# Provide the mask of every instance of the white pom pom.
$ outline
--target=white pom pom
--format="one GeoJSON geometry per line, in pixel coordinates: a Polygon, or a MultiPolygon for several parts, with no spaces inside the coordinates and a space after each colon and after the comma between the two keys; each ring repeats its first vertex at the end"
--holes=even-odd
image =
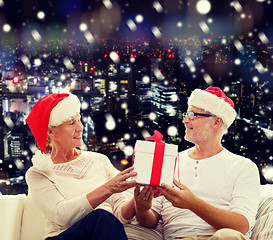
{"type": "Polygon", "coordinates": [[[32,162],[34,167],[37,169],[46,173],[49,174],[53,171],[53,167],[54,165],[51,159],[48,155],[44,154],[39,150],[37,150],[32,158],[32,162]]]}

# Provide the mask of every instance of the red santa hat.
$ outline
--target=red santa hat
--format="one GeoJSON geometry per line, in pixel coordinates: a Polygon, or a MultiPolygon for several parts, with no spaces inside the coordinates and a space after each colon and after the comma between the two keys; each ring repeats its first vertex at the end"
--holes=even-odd
{"type": "Polygon", "coordinates": [[[196,107],[201,108],[221,118],[222,118],[223,122],[229,127],[232,124],[236,117],[236,112],[234,109],[234,104],[232,100],[225,95],[225,94],[220,88],[216,87],[210,87],[205,90],[197,89],[194,90],[188,100],[188,105],[190,106],[191,105],[196,107]]]}
{"type": "Polygon", "coordinates": [[[33,107],[29,115],[26,120],[26,121],[30,128],[41,150],[41,152],[45,152],[46,148],[47,135],[48,127],[51,126],[57,126],[69,120],[78,113],[80,112],[80,102],[77,96],[70,94],[66,93],[62,94],[57,94],[53,94],[47,95],[40,99],[33,107]]]}

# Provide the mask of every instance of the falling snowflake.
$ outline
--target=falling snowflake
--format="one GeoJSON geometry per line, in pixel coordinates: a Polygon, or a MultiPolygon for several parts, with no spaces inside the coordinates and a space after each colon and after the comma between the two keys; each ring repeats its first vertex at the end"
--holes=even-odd
{"type": "Polygon", "coordinates": [[[63,62],[67,69],[71,69],[70,70],[74,68],[73,64],[72,63],[69,58],[65,57],[63,60],[63,62]]]}
{"type": "Polygon", "coordinates": [[[131,146],[126,146],[123,150],[124,154],[127,156],[131,156],[133,154],[134,148],[131,146]]]}
{"type": "Polygon", "coordinates": [[[243,10],[242,6],[241,5],[238,1],[234,1],[230,3],[230,6],[234,7],[234,9],[238,12],[242,12],[243,10]]]}
{"type": "Polygon", "coordinates": [[[113,61],[113,62],[117,63],[121,62],[120,61],[118,54],[116,52],[112,51],[109,56],[110,56],[110,57],[113,61]]]}
{"type": "Polygon", "coordinates": [[[170,126],[169,128],[168,126],[167,132],[169,136],[173,137],[177,135],[178,134],[178,130],[176,126],[170,126]]]}
{"type": "Polygon", "coordinates": [[[234,45],[239,52],[244,52],[244,47],[240,41],[239,40],[235,40],[234,43],[234,45]]]}
{"type": "Polygon", "coordinates": [[[88,102],[84,101],[81,103],[81,109],[84,110],[88,109],[89,106],[88,102]]]}
{"type": "MultiPolygon", "coordinates": [[[[60,77],[61,82],[62,81],[66,80],[66,75],[65,74],[61,74],[60,77]]],[[[61,84],[63,83],[59,82],[60,85],[63,85],[61,84]]]]}
{"type": "Polygon", "coordinates": [[[269,40],[265,34],[266,33],[260,32],[258,35],[259,38],[263,44],[267,44],[269,41],[269,40]]]}
{"type": "Polygon", "coordinates": [[[23,170],[24,169],[24,165],[22,161],[20,159],[16,159],[14,163],[15,163],[16,167],[20,170],[23,170]]]}
{"type": "Polygon", "coordinates": [[[138,14],[135,18],[136,22],[138,23],[142,23],[144,19],[142,15],[140,14],[138,14]]]}
{"type": "Polygon", "coordinates": [[[38,67],[42,65],[42,62],[40,58],[36,58],[35,60],[34,58],[34,65],[38,67]]]}
{"type": "Polygon", "coordinates": [[[84,36],[89,43],[93,43],[94,42],[94,38],[92,34],[88,31],[85,31],[84,34],[84,36]]]}
{"type": "Polygon", "coordinates": [[[185,59],[185,62],[188,67],[189,68],[191,72],[195,72],[196,70],[194,63],[191,58],[187,56],[185,59]]]}
{"type": "Polygon", "coordinates": [[[155,37],[159,39],[162,37],[162,34],[158,27],[154,26],[154,28],[153,26],[151,30],[155,37]]]}
{"type": "Polygon", "coordinates": [[[237,58],[237,59],[234,60],[234,64],[236,65],[240,65],[241,64],[241,60],[237,58]]]}
{"type": "Polygon", "coordinates": [[[125,140],[129,140],[130,138],[130,134],[129,133],[125,133],[124,136],[124,137],[125,140]]]}
{"type": "Polygon", "coordinates": [[[32,30],[31,33],[32,37],[36,40],[35,41],[39,42],[43,39],[42,38],[40,34],[37,30],[32,30]]]}
{"type": "Polygon", "coordinates": [[[161,4],[157,1],[154,1],[153,4],[153,6],[158,13],[162,13],[163,12],[163,8],[161,4]]]}
{"type": "Polygon", "coordinates": [[[37,18],[41,20],[45,19],[45,13],[43,11],[39,11],[37,14],[37,18]]]}
{"type": "Polygon", "coordinates": [[[209,74],[205,73],[203,76],[203,78],[206,82],[208,85],[213,85],[213,81],[209,74]]]}
{"type": "Polygon", "coordinates": [[[257,76],[254,76],[252,79],[253,82],[256,83],[260,80],[259,79],[257,76]]]}
{"type": "Polygon", "coordinates": [[[141,128],[144,127],[144,122],[141,120],[140,120],[137,122],[137,126],[141,128]]]}
{"type": "Polygon", "coordinates": [[[149,119],[153,121],[157,118],[156,113],[152,112],[149,114],[149,119]]]}
{"type": "Polygon", "coordinates": [[[199,26],[204,33],[207,34],[211,31],[210,30],[206,22],[202,21],[199,23],[199,26]]]}
{"type": "Polygon", "coordinates": [[[158,80],[164,80],[164,77],[160,70],[157,68],[154,69],[154,74],[158,80]]]}
{"type": "Polygon", "coordinates": [[[15,125],[13,121],[12,121],[10,117],[5,117],[4,120],[5,124],[10,128],[12,129],[15,125]]]}
{"type": "Polygon", "coordinates": [[[80,31],[84,32],[87,31],[88,27],[86,23],[81,23],[79,27],[80,31]]]}
{"type": "Polygon", "coordinates": [[[149,76],[143,76],[142,80],[144,84],[146,84],[150,83],[150,79],[149,76]]]}
{"type": "Polygon", "coordinates": [[[106,119],[106,121],[105,126],[107,130],[111,131],[115,129],[116,128],[116,124],[115,120],[112,116],[112,115],[108,113],[108,114],[105,115],[106,119]]]}
{"type": "Polygon", "coordinates": [[[262,74],[268,71],[268,69],[263,67],[263,66],[258,60],[255,64],[255,67],[259,72],[260,73],[262,74]]]}
{"type": "Polygon", "coordinates": [[[183,23],[179,21],[178,23],[177,21],[177,27],[180,28],[183,26],[183,23]]]}
{"type": "Polygon", "coordinates": [[[2,28],[4,32],[10,32],[11,30],[11,26],[8,24],[4,24],[2,28]]]}
{"type": "Polygon", "coordinates": [[[178,101],[178,95],[177,94],[173,94],[169,97],[172,99],[170,100],[174,102],[178,101]]]}
{"type": "Polygon", "coordinates": [[[196,5],[196,8],[197,12],[203,15],[204,15],[210,12],[211,8],[211,3],[207,0],[199,0],[196,5]]]}
{"type": "Polygon", "coordinates": [[[103,2],[104,6],[108,9],[112,9],[113,5],[111,1],[109,0],[103,0],[103,2]]]}
{"type": "Polygon", "coordinates": [[[31,64],[29,59],[26,55],[22,55],[21,58],[21,60],[26,67],[30,69],[31,68],[31,64]]]}
{"type": "Polygon", "coordinates": [[[266,180],[271,183],[273,182],[273,166],[271,165],[267,165],[262,169],[262,173],[266,180]]]}
{"type": "Polygon", "coordinates": [[[137,27],[133,20],[129,19],[127,20],[127,24],[131,31],[136,31],[137,29],[137,27]]]}

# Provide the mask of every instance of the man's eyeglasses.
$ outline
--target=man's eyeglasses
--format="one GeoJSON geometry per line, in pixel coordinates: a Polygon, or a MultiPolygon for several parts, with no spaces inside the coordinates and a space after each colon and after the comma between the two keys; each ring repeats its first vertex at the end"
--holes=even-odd
{"type": "Polygon", "coordinates": [[[191,121],[192,120],[193,120],[195,116],[199,116],[208,117],[216,116],[217,115],[207,114],[200,113],[190,112],[184,112],[183,115],[183,120],[187,115],[191,121]]]}

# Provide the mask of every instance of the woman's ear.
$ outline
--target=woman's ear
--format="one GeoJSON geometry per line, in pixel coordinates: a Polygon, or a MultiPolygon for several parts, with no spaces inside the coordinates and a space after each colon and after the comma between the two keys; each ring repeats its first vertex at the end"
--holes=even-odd
{"type": "Polygon", "coordinates": [[[49,127],[47,133],[50,138],[52,138],[54,135],[54,130],[53,132],[52,128],[49,127]]]}

